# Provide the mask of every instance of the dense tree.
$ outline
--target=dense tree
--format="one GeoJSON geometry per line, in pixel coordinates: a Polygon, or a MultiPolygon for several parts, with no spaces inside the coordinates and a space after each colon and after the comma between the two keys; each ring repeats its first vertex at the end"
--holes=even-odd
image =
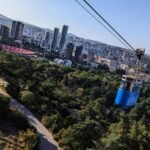
{"type": "Polygon", "coordinates": [[[39,140],[37,135],[34,130],[35,129],[29,129],[26,131],[20,132],[19,135],[24,141],[25,139],[26,146],[25,144],[25,149],[28,150],[37,150],[38,148],[39,140]]]}
{"type": "Polygon", "coordinates": [[[9,98],[0,94],[0,110],[4,110],[9,108],[9,102],[10,102],[9,98]]]}
{"type": "Polygon", "coordinates": [[[29,91],[22,91],[21,96],[21,101],[24,103],[28,103],[26,104],[30,105],[34,104],[36,100],[36,96],[33,92],[29,91]]]}
{"type": "Polygon", "coordinates": [[[59,142],[63,145],[69,146],[69,149],[77,149],[86,150],[88,148],[94,148],[95,146],[95,145],[94,141],[98,140],[98,139],[101,135],[103,131],[102,131],[103,129],[99,123],[95,121],[91,120],[87,120],[84,122],[82,122],[78,124],[73,125],[73,127],[70,127],[62,133],[62,140],[59,142]]]}
{"type": "MultiPolygon", "coordinates": [[[[104,150],[129,149],[133,150],[135,149],[143,150],[150,149],[149,145],[150,141],[150,128],[149,124],[150,120],[150,89],[149,84],[145,83],[141,91],[141,96],[134,108],[122,109],[117,107],[113,104],[118,86],[119,86],[121,77],[120,72],[118,74],[109,72],[107,66],[100,66],[98,70],[92,70],[86,69],[84,64],[73,69],[51,64],[47,61],[32,61],[12,55],[0,52],[0,77],[2,76],[9,83],[6,89],[11,95],[16,97],[25,105],[35,113],[47,127],[52,130],[56,138],[63,147],[68,150],[79,149],[83,150],[87,148],[104,150]]],[[[0,107],[3,108],[8,105],[8,101],[4,98],[0,103],[2,103],[0,107]]],[[[13,113],[20,119],[21,119],[17,113],[13,113]]]]}
{"type": "Polygon", "coordinates": [[[9,98],[0,94],[0,119],[5,119],[8,113],[9,109],[9,102],[10,102],[9,98]]]}

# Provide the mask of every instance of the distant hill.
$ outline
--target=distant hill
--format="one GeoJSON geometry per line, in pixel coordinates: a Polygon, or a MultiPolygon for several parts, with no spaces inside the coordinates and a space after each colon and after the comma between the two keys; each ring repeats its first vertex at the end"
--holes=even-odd
{"type": "Polygon", "coordinates": [[[6,19],[13,20],[9,18],[8,17],[1,14],[0,13],[0,18],[2,19],[6,19]]]}
{"type": "MultiPolygon", "coordinates": [[[[28,37],[32,37],[36,40],[40,40],[44,37],[45,33],[46,32],[50,31],[48,32],[53,33],[53,30],[47,28],[43,28],[29,23],[27,23],[23,21],[20,22],[23,22],[25,26],[24,27],[23,35],[28,37]]],[[[112,45],[111,45],[101,42],[89,39],[87,39],[79,37],[72,33],[68,33],[68,37],[71,38],[69,37],[77,38],[81,40],[82,39],[86,42],[92,43],[95,44],[100,44],[106,46],[117,47],[112,45]]],[[[11,26],[13,19],[10,18],[2,14],[0,14],[0,26],[1,24],[6,25],[11,28],[11,26]]],[[[120,47],[119,47],[119,48],[123,49],[120,47]]]]}
{"type": "MultiPolygon", "coordinates": [[[[45,31],[47,31],[47,29],[41,28],[37,26],[33,25],[32,25],[28,23],[23,22],[25,26],[24,27],[23,35],[29,37],[35,37],[35,39],[40,40],[41,40],[44,35],[45,35],[45,31]]],[[[12,24],[13,19],[11,19],[1,14],[0,15],[0,25],[5,25],[9,27],[10,29],[12,24]]],[[[50,29],[49,31],[51,31],[50,29]]]]}
{"type": "Polygon", "coordinates": [[[12,21],[13,20],[1,14],[0,15],[0,25],[5,25],[9,27],[10,29],[11,27],[12,21]]]}
{"type": "MultiPolygon", "coordinates": [[[[43,28],[29,23],[27,23],[23,21],[20,21],[24,23],[24,28],[23,35],[27,37],[31,37],[36,40],[39,41],[41,41],[45,35],[46,32],[51,32],[49,33],[53,34],[53,30],[47,28],[43,28]]],[[[75,38],[75,42],[79,41],[81,41],[79,42],[84,41],[84,43],[90,43],[94,45],[102,45],[100,46],[105,47],[113,50],[116,49],[116,48],[122,50],[120,51],[125,51],[131,53],[133,53],[133,51],[128,49],[112,45],[98,41],[89,39],[84,39],[86,38],[79,37],[72,33],[68,33],[68,38],[69,40],[73,38],[74,40],[75,38]]],[[[12,22],[14,20],[2,14],[0,14],[0,25],[5,25],[9,27],[10,28],[11,28],[12,22]]],[[[149,55],[146,55],[146,57],[150,57],[149,55]]]]}

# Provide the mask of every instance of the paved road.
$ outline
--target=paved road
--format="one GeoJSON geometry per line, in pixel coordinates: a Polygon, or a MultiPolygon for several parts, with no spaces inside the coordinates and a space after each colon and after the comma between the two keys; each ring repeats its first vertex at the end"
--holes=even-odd
{"type": "Polygon", "coordinates": [[[25,116],[26,116],[30,124],[34,126],[37,130],[41,143],[40,142],[39,149],[42,150],[61,150],[61,149],[58,145],[56,141],[54,140],[52,135],[43,125],[30,111],[21,104],[15,100],[13,98],[10,103],[10,107],[14,107],[15,108],[19,111],[25,116]]]}

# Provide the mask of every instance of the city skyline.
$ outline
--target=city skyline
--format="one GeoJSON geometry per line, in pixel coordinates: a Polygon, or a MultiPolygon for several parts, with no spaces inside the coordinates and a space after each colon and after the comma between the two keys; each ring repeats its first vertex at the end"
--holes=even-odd
{"type": "MultiPolygon", "coordinates": [[[[83,9],[76,4],[74,0],[67,0],[64,2],[59,1],[61,0],[51,1],[45,0],[44,4],[40,0],[29,2],[29,0],[19,2],[19,0],[15,0],[12,2],[9,0],[2,1],[0,7],[1,11],[0,13],[9,17],[15,19],[22,21],[31,23],[41,27],[53,29],[55,27],[61,28],[63,24],[69,25],[69,32],[81,37],[90,39],[121,47],[125,47],[121,44],[111,35],[102,27],[97,24],[94,19],[89,16],[83,9]],[[23,8],[27,4],[28,11],[23,8]]],[[[145,0],[143,3],[138,0],[134,0],[131,2],[128,0],[125,2],[121,2],[117,1],[114,5],[112,2],[108,3],[108,1],[97,2],[95,1],[91,2],[93,6],[95,6],[97,10],[102,13],[107,20],[111,22],[112,25],[117,28],[120,33],[136,48],[141,47],[146,48],[146,53],[150,54],[150,47],[148,41],[150,34],[150,30],[148,27],[150,23],[147,19],[147,15],[149,11],[148,6],[149,2],[145,0]],[[129,5],[128,9],[125,8],[129,5]],[[145,19],[147,22],[144,23],[145,19]],[[139,11],[137,14],[137,9],[139,11]],[[118,10],[115,9],[118,8],[118,10]],[[117,13],[120,12],[120,14],[117,13]]]]}

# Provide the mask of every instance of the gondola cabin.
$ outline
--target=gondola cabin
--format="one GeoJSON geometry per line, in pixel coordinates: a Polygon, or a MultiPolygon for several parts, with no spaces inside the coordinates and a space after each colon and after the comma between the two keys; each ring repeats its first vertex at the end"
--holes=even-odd
{"type": "Polygon", "coordinates": [[[139,97],[140,91],[142,85],[142,81],[139,79],[133,76],[123,75],[122,78],[122,84],[120,88],[118,89],[115,101],[115,104],[119,106],[119,107],[126,108],[134,106],[136,104],[139,97]]]}

